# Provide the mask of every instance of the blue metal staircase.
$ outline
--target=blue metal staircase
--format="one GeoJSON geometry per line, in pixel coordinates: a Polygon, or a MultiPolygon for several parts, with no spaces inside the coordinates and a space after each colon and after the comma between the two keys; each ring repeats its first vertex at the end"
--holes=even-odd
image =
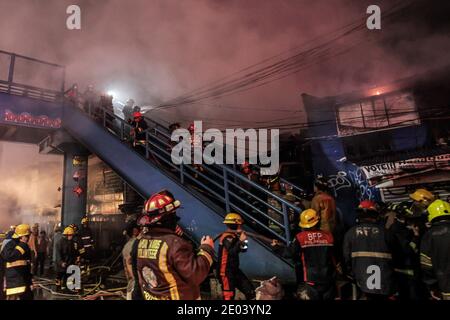
{"type": "MultiPolygon", "coordinates": [[[[180,224],[191,237],[197,241],[204,235],[215,236],[224,231],[223,216],[226,212],[233,211],[241,213],[246,220],[249,231],[256,231],[286,243],[291,240],[289,221],[289,214],[300,212],[299,208],[275,194],[252,182],[232,167],[224,165],[203,165],[204,171],[199,172],[191,165],[173,165],[170,155],[170,139],[167,129],[155,123],[146,133],[145,156],[138,154],[127,142],[131,127],[119,117],[105,109],[89,110],[94,112],[86,112],[69,103],[63,103],[62,91],[41,89],[18,83],[13,80],[15,55],[11,54],[10,72],[7,80],[0,80],[0,99],[15,96],[26,104],[29,110],[40,110],[43,101],[51,103],[51,107],[58,109],[58,117],[62,115],[61,128],[69,133],[71,137],[100,158],[128,183],[137,192],[144,198],[163,189],[169,189],[181,202],[183,207],[179,210],[180,224]],[[279,203],[278,207],[268,202],[269,197],[279,203]],[[268,224],[276,225],[279,230],[275,231],[268,224]],[[267,214],[268,210],[273,211],[271,216],[267,214]]],[[[295,277],[293,268],[290,262],[274,254],[269,245],[259,240],[249,238],[249,251],[242,256],[241,263],[243,269],[252,279],[266,279],[276,275],[284,282],[295,282],[295,277]]],[[[48,143],[44,139],[41,144],[48,143]]]]}

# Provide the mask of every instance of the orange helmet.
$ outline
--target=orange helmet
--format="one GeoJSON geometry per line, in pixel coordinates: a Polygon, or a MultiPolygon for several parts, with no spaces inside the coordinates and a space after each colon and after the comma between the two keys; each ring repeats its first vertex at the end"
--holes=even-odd
{"type": "Polygon", "coordinates": [[[144,214],[139,221],[139,225],[151,225],[161,220],[162,217],[173,212],[180,207],[181,204],[179,200],[175,200],[171,194],[165,192],[161,192],[151,196],[145,203],[144,208],[144,214]]]}
{"type": "Polygon", "coordinates": [[[140,112],[134,112],[133,114],[133,118],[141,118],[142,117],[142,113],[140,112]]]}

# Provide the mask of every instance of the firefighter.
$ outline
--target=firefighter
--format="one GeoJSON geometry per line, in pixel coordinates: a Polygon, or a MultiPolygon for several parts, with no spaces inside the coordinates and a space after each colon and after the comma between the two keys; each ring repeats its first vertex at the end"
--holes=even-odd
{"type": "Polygon", "coordinates": [[[429,191],[427,189],[421,188],[416,190],[415,191],[415,192],[409,195],[410,199],[412,199],[413,200],[412,209],[411,209],[414,213],[416,215],[423,215],[425,218],[428,214],[427,209],[430,204],[435,200],[435,196],[429,191]]]}
{"type": "MultiPolygon", "coordinates": [[[[132,268],[135,284],[135,291],[146,300],[193,300],[200,299],[200,285],[208,275],[213,262],[214,252],[213,240],[208,236],[203,237],[198,252],[194,252],[192,245],[175,233],[179,218],[176,214],[176,210],[180,207],[181,203],[168,192],[160,192],[152,196],[145,202],[143,214],[138,218],[138,223],[142,228],[142,237],[134,242],[131,254],[132,268]]],[[[134,299],[138,298],[134,295],[134,299]]]]}
{"type": "Polygon", "coordinates": [[[394,220],[388,230],[386,230],[387,240],[392,251],[392,262],[394,270],[394,275],[396,282],[400,300],[420,300],[424,298],[426,293],[421,280],[420,273],[419,248],[420,236],[419,228],[415,224],[415,219],[413,211],[411,209],[411,203],[406,201],[397,205],[393,208],[396,213],[394,220]]]}
{"type": "Polygon", "coordinates": [[[228,213],[223,222],[227,226],[227,230],[220,236],[219,241],[218,263],[217,270],[222,288],[223,296],[223,300],[233,300],[235,297],[235,288],[239,289],[245,296],[247,300],[251,300],[255,298],[255,289],[253,285],[239,267],[239,253],[247,251],[247,237],[245,233],[242,229],[243,221],[242,217],[236,213],[228,213]]]}
{"type": "MultiPolygon", "coordinates": [[[[294,194],[293,186],[287,183],[283,183],[281,188],[284,188],[284,193],[283,198],[294,205],[302,209],[303,210],[305,209],[302,204],[299,200],[294,194]]],[[[296,234],[300,231],[298,227],[299,227],[300,217],[301,213],[297,211],[290,207],[288,209],[288,213],[289,223],[291,234],[296,234]]]]}
{"type": "Polygon", "coordinates": [[[31,251],[31,260],[32,272],[35,276],[37,273],[37,258],[38,252],[37,252],[39,233],[39,224],[35,223],[32,228],[31,231],[28,244],[31,251]]]}
{"type": "Polygon", "coordinates": [[[79,236],[82,248],[84,249],[84,253],[82,256],[84,260],[85,264],[89,264],[93,257],[94,249],[94,242],[91,229],[90,229],[89,225],[89,221],[87,217],[83,217],[81,221],[81,227],[79,231],[79,236]]]}
{"type": "Polygon", "coordinates": [[[132,117],[133,109],[135,102],[133,99],[128,99],[126,102],[126,103],[122,110],[124,116],[124,120],[128,123],[131,123],[133,119],[132,117]]]}
{"type": "Polygon", "coordinates": [[[72,239],[74,248],[75,248],[77,259],[76,257],[76,262],[79,263],[84,255],[85,254],[85,250],[79,233],[79,229],[77,225],[75,224],[70,224],[69,227],[72,228],[74,233],[72,239]]]}
{"type": "Polygon", "coordinates": [[[134,112],[133,115],[133,120],[130,124],[132,128],[131,129],[132,145],[135,150],[142,155],[146,154],[145,150],[146,138],[146,134],[145,132],[148,128],[146,121],[145,121],[141,112],[134,112]]]}
{"type": "MultiPolygon", "coordinates": [[[[200,135],[195,132],[195,127],[194,123],[192,123],[188,126],[188,130],[190,134],[191,142],[191,153],[192,159],[195,159],[195,151],[196,153],[199,147],[202,151],[203,149],[201,132],[200,135]]],[[[203,173],[204,169],[201,164],[197,164],[195,163],[194,162],[193,167],[195,170],[194,174],[194,178],[198,180],[199,176],[198,172],[203,173]]]]}
{"type": "Polygon", "coordinates": [[[450,300],[450,210],[450,204],[442,200],[435,200],[428,208],[428,220],[431,224],[431,227],[422,239],[420,249],[420,261],[423,272],[423,279],[429,290],[433,299],[450,300]]]}
{"type": "Polygon", "coordinates": [[[134,285],[135,283],[132,270],[132,264],[131,253],[134,242],[137,240],[140,234],[140,229],[135,220],[127,224],[127,226],[124,232],[127,236],[128,240],[124,246],[122,250],[122,254],[123,260],[124,271],[127,281],[127,289],[126,300],[132,300],[132,296],[134,289],[134,285]]]}
{"type": "Polygon", "coordinates": [[[3,258],[1,254],[5,246],[11,241],[12,241],[12,237],[14,233],[15,226],[14,229],[7,232],[4,239],[1,244],[0,253],[0,300],[5,300],[6,297],[3,288],[4,290],[4,278],[6,267],[6,262],[3,258]]]}
{"type": "Polygon", "coordinates": [[[59,250],[58,260],[55,261],[57,274],[56,277],[56,286],[57,290],[65,290],[66,286],[67,274],[67,270],[68,266],[76,264],[78,253],[75,245],[74,238],[75,232],[72,227],[69,226],[64,229],[63,233],[63,237],[60,242],[58,250],[59,250]]]}
{"type": "Polygon", "coordinates": [[[11,241],[7,243],[2,252],[2,257],[6,262],[5,278],[6,290],[6,300],[33,300],[32,284],[31,261],[31,251],[28,244],[29,238],[31,233],[30,226],[26,224],[20,224],[15,229],[15,231],[11,241]]]}
{"type": "MultiPolygon", "coordinates": [[[[284,221],[282,213],[282,206],[280,202],[275,198],[269,195],[267,199],[268,204],[274,208],[268,207],[268,215],[272,218],[269,222],[269,228],[281,235],[283,232],[282,226],[284,225],[284,221]]],[[[278,174],[270,176],[266,179],[266,185],[268,190],[272,193],[278,196],[282,197],[281,187],[279,175],[278,174]]]]}
{"type": "Polygon", "coordinates": [[[335,282],[336,272],[336,263],[334,257],[334,243],[333,236],[330,232],[324,231],[319,229],[320,223],[320,216],[318,212],[313,209],[308,209],[301,212],[299,226],[301,230],[288,248],[280,246],[276,240],[272,243],[274,250],[279,252],[284,256],[293,259],[296,267],[297,283],[297,297],[302,300],[333,300],[336,294],[335,282]]]}
{"type": "Polygon", "coordinates": [[[343,252],[347,275],[350,279],[355,282],[357,287],[362,294],[362,298],[370,300],[374,299],[387,299],[394,293],[393,282],[392,256],[387,243],[385,234],[384,227],[379,221],[379,213],[376,203],[370,200],[364,200],[359,205],[357,212],[357,224],[353,227],[345,234],[343,248],[343,252]]]}
{"type": "Polygon", "coordinates": [[[334,234],[336,226],[336,206],[335,199],[330,195],[330,191],[328,181],[324,176],[319,175],[316,179],[314,185],[314,191],[315,193],[311,203],[311,208],[320,213],[321,218],[320,227],[321,230],[330,232],[334,234]]]}
{"type": "Polygon", "coordinates": [[[79,94],[78,87],[77,83],[74,83],[69,89],[64,92],[64,95],[70,102],[74,103],[78,108],[79,98],[79,94]]]}

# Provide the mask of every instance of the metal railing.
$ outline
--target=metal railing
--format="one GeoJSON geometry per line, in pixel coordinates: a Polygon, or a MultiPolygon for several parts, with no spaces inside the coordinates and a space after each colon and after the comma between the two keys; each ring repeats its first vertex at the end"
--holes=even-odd
{"type": "MultiPolygon", "coordinates": [[[[198,165],[184,164],[176,165],[172,162],[171,153],[172,144],[168,130],[154,122],[145,133],[145,140],[142,146],[142,156],[156,164],[168,174],[175,178],[183,185],[189,186],[221,208],[226,212],[234,211],[243,215],[246,221],[253,229],[287,243],[291,241],[291,234],[293,217],[300,214],[301,209],[285,199],[280,195],[271,192],[260,185],[250,180],[245,176],[231,167],[219,164],[205,165],[198,165]]],[[[114,113],[104,108],[89,108],[86,112],[100,124],[125,143],[131,141],[131,132],[132,126],[114,113]]]]}
{"type": "MultiPolygon", "coordinates": [[[[60,65],[17,54],[0,50],[0,57],[6,57],[9,61],[4,68],[8,71],[7,75],[3,80],[0,76],[0,92],[46,101],[55,102],[62,100],[64,89],[65,67],[60,65]],[[61,73],[61,79],[59,83],[60,89],[54,89],[31,85],[20,80],[16,80],[17,72],[17,60],[19,59],[27,63],[31,63],[35,66],[43,66],[53,68],[61,73]]],[[[47,75],[42,75],[42,78],[46,76],[50,77],[50,71],[47,75]]]]}

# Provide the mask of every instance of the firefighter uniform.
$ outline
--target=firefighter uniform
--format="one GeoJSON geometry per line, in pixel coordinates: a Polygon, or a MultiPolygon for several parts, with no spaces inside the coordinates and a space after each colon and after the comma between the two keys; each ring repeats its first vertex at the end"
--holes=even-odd
{"type": "Polygon", "coordinates": [[[200,291],[199,287],[208,275],[211,266],[213,262],[214,253],[212,248],[206,245],[200,246],[199,252],[195,254],[191,244],[178,236],[175,232],[169,229],[161,228],[153,228],[140,239],[134,242],[132,252],[132,256],[136,257],[139,287],[145,300],[195,300],[200,298],[200,291]]]}
{"type": "Polygon", "coordinates": [[[423,272],[423,279],[435,298],[437,293],[439,299],[450,300],[450,211],[450,203],[440,200],[436,200],[429,206],[428,210],[429,214],[428,219],[432,224],[430,229],[424,236],[421,242],[420,251],[420,261],[423,272]]]}
{"type": "Polygon", "coordinates": [[[144,228],[142,238],[135,241],[131,252],[132,270],[135,281],[135,288],[138,294],[134,293],[133,298],[140,296],[146,300],[193,300],[200,299],[200,285],[207,277],[213,262],[214,252],[212,239],[208,238],[201,244],[196,254],[193,249],[191,243],[180,237],[176,232],[178,218],[174,211],[181,206],[179,201],[174,199],[173,195],[165,190],[152,196],[144,205],[144,212],[138,220],[138,225],[144,228]]]}
{"type": "MultiPolygon", "coordinates": [[[[239,267],[240,265],[239,254],[247,250],[246,244],[240,241],[240,235],[236,232],[226,231],[219,237],[219,246],[217,271],[222,288],[224,300],[233,300],[235,296],[235,288],[239,289],[246,297],[246,299],[250,300],[255,298],[254,286],[244,273],[243,273],[239,267]]],[[[225,217],[224,224],[237,224],[241,225],[243,222],[242,218],[237,214],[231,213],[225,217]]]]}
{"type": "Polygon", "coordinates": [[[406,203],[402,203],[396,207],[397,214],[389,228],[386,230],[387,240],[392,252],[392,263],[394,270],[394,274],[400,299],[411,300],[419,300],[425,297],[425,291],[421,280],[419,254],[419,245],[420,237],[413,232],[408,226],[408,222],[407,215],[411,215],[410,204],[406,203]]]}
{"type": "Polygon", "coordinates": [[[25,235],[29,235],[29,226],[25,225],[18,225],[12,240],[6,244],[2,252],[2,258],[6,261],[5,280],[6,296],[7,300],[33,300],[32,285],[31,260],[31,251],[27,243],[19,240],[22,236],[19,229],[25,226],[28,226],[28,234],[22,234],[25,235]]]}
{"type": "Polygon", "coordinates": [[[298,287],[297,292],[298,298],[302,300],[332,300],[335,296],[335,289],[336,263],[334,257],[334,240],[331,233],[315,228],[315,226],[319,224],[320,218],[319,214],[313,209],[307,209],[301,213],[299,225],[302,230],[296,236],[291,245],[287,248],[276,245],[274,249],[279,252],[284,256],[294,260],[297,271],[297,283],[298,287]]]}
{"type": "Polygon", "coordinates": [[[92,232],[88,225],[82,224],[82,225],[79,232],[79,237],[81,246],[79,250],[84,249],[84,251],[82,257],[88,262],[92,259],[93,255],[94,247],[94,241],[92,236],[92,232]]]}
{"type": "Polygon", "coordinates": [[[143,155],[145,155],[146,133],[145,133],[148,128],[148,126],[141,113],[139,112],[134,112],[133,115],[134,120],[130,123],[131,127],[132,144],[134,149],[138,152],[143,155]]]}
{"type": "Polygon", "coordinates": [[[345,234],[343,248],[344,259],[348,275],[355,280],[357,286],[368,299],[387,298],[394,293],[393,281],[392,255],[389,249],[383,225],[377,222],[375,218],[378,213],[376,209],[376,205],[371,201],[366,200],[360,203],[359,210],[372,213],[359,214],[359,220],[357,225],[353,227],[345,234]],[[365,215],[372,214],[374,218],[370,219],[365,215]]]}
{"type": "Polygon", "coordinates": [[[61,239],[58,250],[59,250],[58,260],[55,262],[57,275],[56,276],[56,285],[57,289],[63,289],[66,287],[67,271],[68,266],[75,264],[79,253],[76,248],[76,244],[74,240],[67,237],[69,236],[73,236],[75,231],[70,227],[66,227],[63,233],[64,237],[61,239]]]}

